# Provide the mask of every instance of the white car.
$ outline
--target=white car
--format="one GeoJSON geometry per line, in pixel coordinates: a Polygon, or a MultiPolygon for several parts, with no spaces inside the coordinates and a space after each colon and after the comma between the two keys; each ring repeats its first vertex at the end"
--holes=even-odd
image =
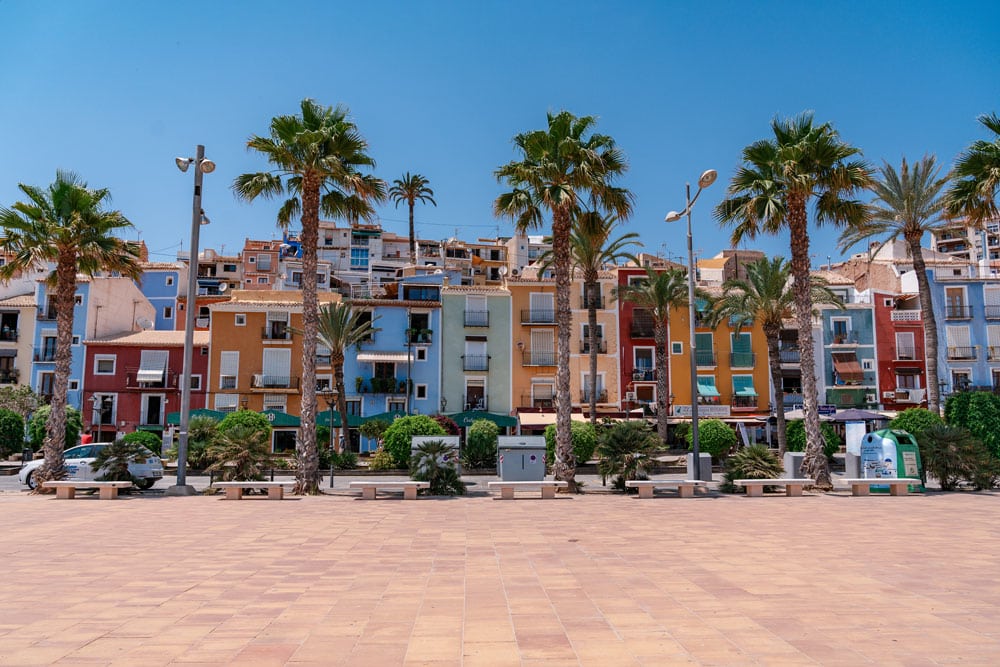
{"type": "MultiPolygon", "coordinates": [[[[92,465],[99,451],[108,445],[105,442],[75,446],[64,451],[64,464],[67,474],[67,479],[77,481],[93,480],[101,474],[93,470],[92,465]]],[[[151,488],[163,475],[163,467],[160,458],[149,452],[149,456],[143,459],[138,459],[128,466],[136,487],[143,490],[151,488]]],[[[35,459],[24,465],[19,471],[19,481],[33,490],[36,486],[33,472],[43,464],[45,459],[35,459]]]]}

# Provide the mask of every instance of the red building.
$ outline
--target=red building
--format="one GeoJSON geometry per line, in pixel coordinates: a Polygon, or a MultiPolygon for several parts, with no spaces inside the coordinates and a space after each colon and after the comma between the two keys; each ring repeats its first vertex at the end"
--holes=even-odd
{"type": "MultiPolygon", "coordinates": [[[[636,307],[628,300],[618,299],[621,386],[623,390],[622,395],[622,410],[629,410],[644,406],[654,406],[656,401],[657,375],[652,315],[645,309],[636,307]]],[[[617,275],[619,286],[627,285],[636,280],[645,280],[647,276],[645,269],[637,267],[633,268],[619,268],[617,275]]],[[[667,375],[669,392],[670,364],[670,356],[668,352],[667,359],[667,375]]]]}
{"type": "Polygon", "coordinates": [[[926,406],[927,399],[925,351],[922,314],[917,294],[902,295],[873,291],[875,311],[876,355],[878,362],[878,379],[879,401],[886,410],[903,410],[914,407],[926,406]]]}
{"type": "MultiPolygon", "coordinates": [[[[147,330],[138,332],[129,332],[106,338],[84,341],[86,351],[83,384],[83,411],[84,431],[90,433],[96,441],[108,442],[120,435],[137,430],[163,431],[168,413],[179,411],[181,391],[179,381],[183,368],[184,331],[147,330]]],[[[191,409],[205,408],[209,332],[195,331],[194,338],[191,409]]]]}

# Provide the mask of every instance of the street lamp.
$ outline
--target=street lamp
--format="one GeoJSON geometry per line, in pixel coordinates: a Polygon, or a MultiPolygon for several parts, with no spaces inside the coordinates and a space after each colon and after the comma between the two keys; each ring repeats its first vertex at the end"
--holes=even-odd
{"type": "Polygon", "coordinates": [[[176,484],[166,490],[166,495],[193,495],[196,489],[186,483],[186,476],[188,445],[188,432],[190,413],[192,368],[198,269],[199,236],[200,226],[209,222],[201,206],[202,198],[202,184],[203,174],[210,173],[215,170],[215,163],[204,157],[204,145],[197,145],[195,158],[175,158],[175,164],[181,172],[186,172],[190,166],[194,165],[194,182],[188,281],[183,356],[183,369],[181,379],[181,397],[178,444],[177,475],[176,484]]]}
{"type": "MultiPolygon", "coordinates": [[[[336,404],[339,393],[336,387],[331,385],[322,395],[328,407],[330,439],[331,464],[330,473],[330,488],[334,489],[334,477],[336,448],[335,445],[333,419],[333,411],[336,404]]],[[[347,427],[343,423],[342,428],[347,427]]]]}
{"type": "Polygon", "coordinates": [[[703,172],[698,181],[698,189],[693,199],[691,196],[689,183],[686,184],[686,205],[683,211],[670,211],[665,218],[665,222],[676,222],[686,215],[687,219],[687,237],[689,268],[688,278],[689,308],[690,359],[691,387],[692,449],[694,464],[694,480],[700,480],[701,476],[698,418],[698,398],[696,348],[695,333],[695,303],[694,299],[695,285],[695,277],[693,255],[693,245],[691,215],[692,209],[703,189],[714,183],[717,177],[717,171],[712,168],[703,172]]]}

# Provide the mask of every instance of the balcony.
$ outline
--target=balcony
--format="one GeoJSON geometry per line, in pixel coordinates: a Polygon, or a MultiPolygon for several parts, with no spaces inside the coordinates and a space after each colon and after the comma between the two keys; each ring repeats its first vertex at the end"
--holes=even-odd
{"type": "Polygon", "coordinates": [[[953,320],[972,319],[972,307],[964,305],[952,305],[950,304],[945,306],[945,318],[949,320],[953,320]]]}
{"type": "Polygon", "coordinates": [[[556,351],[540,351],[524,350],[522,353],[522,366],[556,366],[556,351]]]}
{"type": "Polygon", "coordinates": [[[1000,305],[985,305],[984,308],[984,315],[986,319],[1000,319],[1000,305]]]}
{"type": "Polygon", "coordinates": [[[18,381],[19,373],[19,369],[5,369],[0,371],[0,384],[13,384],[18,381]]]}
{"type": "Polygon", "coordinates": [[[977,357],[977,350],[975,346],[970,347],[947,347],[947,360],[975,360],[977,357]]]}
{"type": "Polygon", "coordinates": [[[407,385],[406,380],[389,377],[379,377],[365,378],[357,377],[355,383],[357,393],[387,394],[405,394],[407,385]]]}
{"type": "Polygon", "coordinates": [[[251,388],[258,389],[276,389],[297,390],[299,386],[299,378],[294,376],[275,375],[259,373],[254,373],[251,379],[251,388]]]}
{"type": "Polygon", "coordinates": [[[47,309],[43,308],[39,308],[37,312],[37,320],[42,321],[54,321],[57,319],[57,315],[55,309],[51,307],[47,309]]]}
{"type": "Polygon", "coordinates": [[[550,409],[554,407],[554,394],[537,394],[533,395],[529,394],[522,394],[521,399],[521,407],[543,409],[550,409]]]}
{"type": "Polygon", "coordinates": [[[695,349],[695,361],[697,367],[713,367],[717,365],[715,350],[709,350],[695,349]]]}
{"type": "Polygon", "coordinates": [[[902,361],[912,361],[916,360],[916,351],[915,347],[909,346],[897,346],[896,355],[896,359],[902,361]]]}
{"type": "Polygon", "coordinates": [[[291,334],[286,324],[282,323],[275,323],[270,326],[262,328],[261,333],[261,340],[290,340],[291,334]]]}
{"type": "Polygon", "coordinates": [[[800,350],[796,347],[781,347],[779,350],[779,362],[782,364],[800,364],[800,350]]]}
{"type": "MultiPolygon", "coordinates": [[[[599,389],[596,393],[596,403],[608,403],[608,393],[606,389],[599,389]]],[[[580,395],[580,403],[589,404],[590,402],[590,390],[583,390],[580,395]]]]}
{"type": "Polygon", "coordinates": [[[466,310],[464,313],[464,323],[465,327],[489,327],[489,311],[478,311],[466,310]]]}
{"type": "Polygon", "coordinates": [[[56,359],[56,351],[53,349],[42,349],[44,350],[34,352],[34,361],[39,362],[54,362],[56,359]]]}
{"type": "Polygon", "coordinates": [[[488,400],[486,397],[477,395],[467,395],[463,401],[466,411],[488,411],[488,400]]]}
{"type": "Polygon", "coordinates": [[[646,382],[654,382],[657,378],[656,370],[652,368],[634,368],[631,375],[633,381],[646,382]]]}
{"type": "Polygon", "coordinates": [[[994,346],[989,346],[987,349],[988,357],[987,357],[989,361],[996,361],[1000,360],[1000,347],[994,346]]]}
{"type": "Polygon", "coordinates": [[[17,342],[18,338],[18,331],[15,329],[11,329],[8,327],[0,331],[0,341],[11,342],[17,342]]]}
{"type": "Polygon", "coordinates": [[[753,368],[756,363],[756,354],[752,352],[732,352],[730,355],[730,366],[734,368],[753,368]]]}
{"type": "Polygon", "coordinates": [[[857,332],[852,331],[848,332],[838,331],[831,331],[830,336],[834,345],[856,345],[859,341],[857,332]]]}
{"type": "Polygon", "coordinates": [[[632,338],[653,338],[655,326],[653,318],[649,315],[644,313],[635,313],[633,316],[630,329],[632,338]]]}
{"type": "Polygon", "coordinates": [[[757,409],[757,403],[758,397],[754,396],[733,396],[731,402],[731,409],[735,411],[748,411],[757,409]]]}
{"type": "MultiPolygon", "coordinates": [[[[596,342],[596,348],[598,353],[607,353],[607,341],[599,337],[596,342]]],[[[590,342],[589,338],[585,338],[580,341],[580,353],[585,354],[589,354],[590,350],[590,342]]]]}
{"type": "MultiPolygon", "coordinates": [[[[894,322],[917,322],[921,321],[922,315],[922,311],[919,309],[911,309],[907,310],[893,310],[890,314],[890,320],[894,322]]],[[[1000,313],[998,313],[998,317],[1000,317],[1000,313]]]]}
{"type": "Polygon", "coordinates": [[[138,368],[126,368],[125,383],[126,389],[154,389],[175,388],[178,384],[178,374],[172,371],[165,371],[159,381],[140,381],[138,378],[138,368]]]}
{"type": "Polygon", "coordinates": [[[599,310],[605,309],[605,303],[603,295],[587,295],[581,296],[580,303],[580,307],[583,309],[588,309],[593,308],[599,310]]]}
{"type": "Polygon", "coordinates": [[[489,371],[489,355],[463,355],[462,358],[464,371],[489,371]]]}
{"type": "Polygon", "coordinates": [[[554,325],[556,322],[554,310],[542,309],[529,309],[521,311],[521,321],[522,325],[554,325]]]}
{"type": "Polygon", "coordinates": [[[404,342],[408,344],[430,344],[432,341],[432,330],[428,329],[409,328],[404,333],[404,342]]]}

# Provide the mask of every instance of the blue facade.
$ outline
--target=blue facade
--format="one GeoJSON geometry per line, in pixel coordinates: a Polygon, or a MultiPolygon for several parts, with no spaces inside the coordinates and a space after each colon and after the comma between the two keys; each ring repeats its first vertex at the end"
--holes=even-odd
{"type": "Polygon", "coordinates": [[[875,407],[878,402],[877,389],[878,385],[874,325],[874,310],[869,304],[858,307],[848,307],[840,310],[828,309],[821,310],[823,343],[822,383],[826,387],[825,402],[840,407],[875,407]]]}
{"type": "Polygon", "coordinates": [[[176,323],[178,315],[177,302],[181,268],[145,268],[142,278],[136,281],[136,285],[154,308],[156,315],[152,326],[157,330],[173,330],[177,329],[176,323]]]}
{"type": "MultiPolygon", "coordinates": [[[[53,392],[55,367],[55,356],[57,328],[55,314],[48,306],[47,287],[44,282],[39,282],[36,294],[39,306],[33,344],[34,352],[30,383],[33,391],[45,397],[50,397],[53,392]]],[[[90,291],[89,282],[79,282],[76,288],[76,301],[74,309],[72,357],[67,396],[67,405],[81,410],[83,367],[85,354],[82,343],[87,325],[87,304],[90,291]]]]}
{"type": "Polygon", "coordinates": [[[934,313],[939,334],[938,357],[939,380],[944,382],[944,394],[975,387],[990,388],[1000,385],[1000,278],[978,278],[975,265],[960,269],[961,275],[947,275],[948,270],[928,271],[934,313]]]}

